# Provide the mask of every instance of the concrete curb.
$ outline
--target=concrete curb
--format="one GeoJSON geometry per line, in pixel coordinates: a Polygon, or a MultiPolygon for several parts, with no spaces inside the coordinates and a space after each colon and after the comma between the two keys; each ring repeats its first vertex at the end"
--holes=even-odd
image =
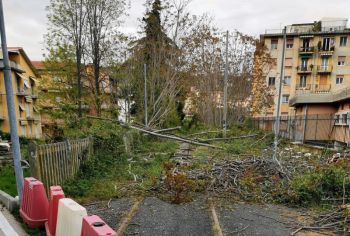
{"type": "Polygon", "coordinates": [[[19,203],[18,199],[15,198],[11,196],[5,192],[0,190],[0,203],[1,203],[11,212],[15,211],[19,207],[19,203]]]}

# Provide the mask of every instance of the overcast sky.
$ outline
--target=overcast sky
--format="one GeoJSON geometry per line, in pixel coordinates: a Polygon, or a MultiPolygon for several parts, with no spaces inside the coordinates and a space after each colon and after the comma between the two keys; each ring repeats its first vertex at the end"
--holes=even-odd
{"type": "MultiPolygon", "coordinates": [[[[265,29],[279,29],[282,25],[286,25],[294,23],[312,22],[323,17],[350,17],[350,0],[193,0],[189,7],[191,12],[195,14],[199,14],[208,13],[215,18],[215,24],[224,30],[231,30],[236,29],[245,33],[257,36],[261,33],[265,33],[265,29]]],[[[41,60],[43,52],[43,36],[46,32],[47,24],[45,8],[48,4],[50,0],[3,0],[4,7],[8,46],[19,46],[24,48],[28,55],[33,60],[41,60]]],[[[128,16],[123,27],[124,31],[129,33],[137,31],[138,23],[138,18],[142,17],[145,10],[143,4],[146,0],[129,0],[131,5],[128,16]]]]}

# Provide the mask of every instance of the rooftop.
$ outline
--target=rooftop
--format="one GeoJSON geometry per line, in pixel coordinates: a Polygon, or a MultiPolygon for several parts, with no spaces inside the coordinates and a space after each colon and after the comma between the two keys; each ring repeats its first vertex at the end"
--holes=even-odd
{"type": "MultiPolygon", "coordinates": [[[[335,34],[350,33],[350,29],[347,27],[348,19],[346,18],[332,18],[326,17],[328,18],[323,18],[319,21],[315,21],[314,23],[302,23],[294,24],[286,26],[286,31],[287,35],[314,35],[331,34],[335,34]]],[[[263,37],[283,36],[283,29],[267,29],[264,34],[260,35],[263,37]]]]}

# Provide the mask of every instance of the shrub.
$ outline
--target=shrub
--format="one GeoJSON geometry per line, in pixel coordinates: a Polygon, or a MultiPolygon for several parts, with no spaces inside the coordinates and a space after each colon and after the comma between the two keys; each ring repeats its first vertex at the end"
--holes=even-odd
{"type": "Polygon", "coordinates": [[[349,171],[347,167],[341,166],[327,166],[325,167],[319,168],[314,171],[305,174],[294,178],[291,183],[292,191],[289,197],[289,202],[300,205],[305,205],[315,203],[317,204],[321,202],[322,199],[331,198],[343,198],[343,183],[345,188],[345,192],[350,190],[350,178],[348,173],[349,171]]]}

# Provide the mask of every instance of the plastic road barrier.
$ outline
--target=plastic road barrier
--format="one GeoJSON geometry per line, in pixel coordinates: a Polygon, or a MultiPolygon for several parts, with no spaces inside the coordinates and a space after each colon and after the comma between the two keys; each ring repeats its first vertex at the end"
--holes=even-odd
{"type": "Polygon", "coordinates": [[[85,208],[77,203],[73,200],[68,198],[63,198],[59,200],[59,201],[56,232],[56,236],[78,236],[81,234],[83,217],[87,215],[87,212],[85,208]]]}
{"type": "Polygon", "coordinates": [[[54,236],[56,232],[57,219],[58,211],[59,200],[65,197],[62,188],[59,186],[52,186],[51,185],[50,190],[49,209],[48,220],[45,224],[46,234],[48,236],[54,236]]]}
{"type": "Polygon", "coordinates": [[[92,216],[85,216],[83,219],[82,227],[81,236],[117,236],[116,232],[111,228],[99,217],[95,215],[90,215],[92,216]]]}
{"type": "Polygon", "coordinates": [[[32,228],[36,228],[40,227],[44,225],[48,218],[48,212],[49,204],[43,183],[31,177],[29,177],[24,179],[23,193],[22,200],[22,204],[20,210],[20,215],[25,223],[32,228]]]}

